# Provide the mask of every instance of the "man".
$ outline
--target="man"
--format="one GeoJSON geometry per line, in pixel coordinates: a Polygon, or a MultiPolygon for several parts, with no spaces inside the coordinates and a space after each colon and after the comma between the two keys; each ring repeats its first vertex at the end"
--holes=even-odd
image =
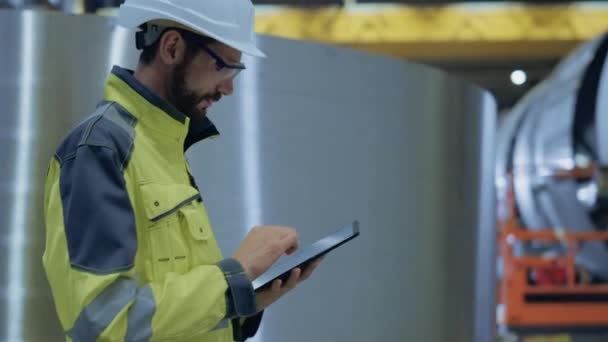
{"type": "Polygon", "coordinates": [[[262,311],[311,274],[319,261],[304,270],[295,269],[284,283],[277,279],[269,289],[254,293],[251,282],[269,268],[281,255],[291,253],[299,246],[296,231],[289,227],[267,226],[253,228],[232,258],[223,259],[211,229],[205,208],[184,156],[185,150],[196,142],[219,133],[205,114],[214,102],[233,93],[233,78],[246,67],[240,62],[242,53],[260,57],[265,56],[253,43],[254,10],[250,0],[128,0],[119,10],[119,23],[130,28],[141,27],[136,37],[138,48],[143,49],[139,64],[134,72],[114,66],[107,82],[103,101],[92,115],[69,134],[58,148],[50,164],[45,191],[45,215],[47,239],[43,262],[52,290],[59,318],[69,341],[135,341],[164,340],[187,341],[223,341],[242,340],[255,334],[261,318],[262,311]]]}

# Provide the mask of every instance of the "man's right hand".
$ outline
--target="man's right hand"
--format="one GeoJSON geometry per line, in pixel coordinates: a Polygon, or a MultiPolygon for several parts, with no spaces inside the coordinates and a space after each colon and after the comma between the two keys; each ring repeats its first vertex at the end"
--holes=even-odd
{"type": "Polygon", "coordinates": [[[240,262],[248,277],[252,281],[269,269],[283,254],[291,254],[299,247],[298,236],[296,230],[290,227],[278,226],[257,226],[251,230],[234,255],[233,258],[240,262]]]}

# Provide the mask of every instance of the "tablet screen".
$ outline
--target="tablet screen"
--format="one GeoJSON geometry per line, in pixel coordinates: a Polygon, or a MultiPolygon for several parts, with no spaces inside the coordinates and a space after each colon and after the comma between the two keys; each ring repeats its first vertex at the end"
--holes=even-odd
{"type": "Polygon", "coordinates": [[[359,235],[359,225],[358,220],[344,227],[306,247],[302,247],[292,255],[282,257],[269,269],[259,277],[253,281],[253,287],[255,291],[270,285],[274,279],[279,279],[286,280],[293,268],[300,267],[303,271],[308,264],[317,258],[325,254],[351,240],[359,235]]]}

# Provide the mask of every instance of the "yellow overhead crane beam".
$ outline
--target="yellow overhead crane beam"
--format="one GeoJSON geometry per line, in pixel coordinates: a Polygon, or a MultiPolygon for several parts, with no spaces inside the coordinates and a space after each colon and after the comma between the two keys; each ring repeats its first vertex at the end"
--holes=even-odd
{"type": "Polygon", "coordinates": [[[350,47],[367,51],[414,59],[434,60],[458,59],[559,58],[579,44],[608,30],[608,3],[589,3],[565,5],[553,5],[491,4],[486,3],[424,7],[416,7],[400,5],[358,5],[342,7],[308,8],[288,8],[284,7],[258,8],[256,19],[256,29],[258,33],[297,39],[310,40],[350,47]]]}

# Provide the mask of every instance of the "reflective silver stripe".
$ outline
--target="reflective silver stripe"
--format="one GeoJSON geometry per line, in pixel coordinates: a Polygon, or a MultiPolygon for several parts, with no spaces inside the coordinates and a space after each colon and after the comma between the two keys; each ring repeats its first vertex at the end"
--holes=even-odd
{"type": "Polygon", "coordinates": [[[229,326],[230,319],[224,318],[226,319],[221,320],[211,331],[216,331],[216,330],[228,328],[229,326]]]}
{"type": "Polygon", "coordinates": [[[149,285],[146,285],[138,291],[135,302],[128,312],[128,325],[126,338],[125,340],[129,342],[145,342],[149,341],[152,335],[152,319],[156,309],[156,305],[152,291],[149,285]]]}
{"type": "Polygon", "coordinates": [[[135,297],[137,289],[137,284],[135,280],[120,277],[105,289],[82,311],[71,330],[65,333],[75,342],[87,342],[94,341],[99,337],[115,318],[122,309],[135,297]]]}

